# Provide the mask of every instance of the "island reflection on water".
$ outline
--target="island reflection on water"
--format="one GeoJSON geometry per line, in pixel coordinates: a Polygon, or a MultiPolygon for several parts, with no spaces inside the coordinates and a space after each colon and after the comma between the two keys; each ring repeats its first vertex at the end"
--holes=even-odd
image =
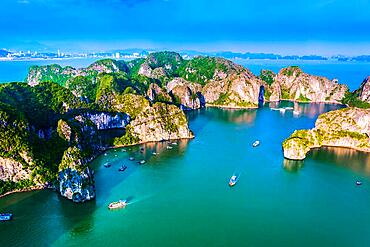
{"type": "Polygon", "coordinates": [[[367,174],[365,175],[370,175],[370,153],[363,152],[348,148],[336,147],[323,147],[311,150],[307,158],[316,160],[325,163],[335,164],[336,165],[345,167],[357,172],[367,174]]]}
{"type": "MultiPolygon", "coordinates": [[[[356,172],[364,174],[370,177],[370,153],[363,152],[348,148],[340,147],[322,147],[313,149],[309,152],[305,160],[314,160],[324,164],[336,165],[350,169],[356,172]]],[[[284,159],[283,162],[283,168],[290,172],[296,172],[300,170],[304,165],[304,161],[298,161],[294,160],[284,159]]]]}

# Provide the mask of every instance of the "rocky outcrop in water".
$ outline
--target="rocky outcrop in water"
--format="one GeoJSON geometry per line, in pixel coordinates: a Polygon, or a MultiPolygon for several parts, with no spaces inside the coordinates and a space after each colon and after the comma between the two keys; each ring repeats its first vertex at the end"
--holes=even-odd
{"type": "Polygon", "coordinates": [[[370,133],[370,109],[348,108],[338,110],[329,112],[319,116],[315,124],[315,128],[308,130],[297,130],[287,139],[283,143],[284,157],[289,159],[298,160],[303,160],[311,149],[323,146],[337,146],[350,148],[370,152],[370,141],[369,137],[370,133]]]}
{"type": "Polygon", "coordinates": [[[75,202],[82,202],[96,198],[95,197],[94,172],[88,167],[87,162],[89,161],[77,147],[69,147],[64,153],[61,164],[59,166],[59,171],[58,178],[59,186],[58,188],[61,195],[75,202]]]}
{"type": "Polygon", "coordinates": [[[337,80],[330,80],[324,77],[311,75],[304,73],[298,66],[292,66],[280,70],[278,74],[273,76],[273,82],[268,89],[268,93],[270,97],[265,99],[271,101],[277,101],[282,99],[306,102],[321,102],[340,103],[348,89],[346,85],[338,84],[337,80]]]}
{"type": "Polygon", "coordinates": [[[193,138],[193,133],[189,129],[187,120],[184,112],[177,107],[176,106],[158,102],[146,108],[136,116],[136,117],[126,128],[126,132],[124,136],[115,140],[115,145],[129,145],[148,142],[152,142],[166,140],[170,140],[186,138],[193,138]]]}

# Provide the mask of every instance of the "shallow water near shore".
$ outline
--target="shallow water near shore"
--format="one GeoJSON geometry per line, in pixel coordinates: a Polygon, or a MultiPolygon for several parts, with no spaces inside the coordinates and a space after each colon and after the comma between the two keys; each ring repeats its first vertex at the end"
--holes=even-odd
{"type": "Polygon", "coordinates": [[[312,128],[318,114],[341,107],[337,105],[313,104],[301,104],[289,102],[283,102],[271,107],[293,107],[302,113],[295,117],[291,111],[273,111],[268,106],[255,110],[232,110],[209,108],[187,113],[191,129],[195,132],[196,139],[171,142],[151,143],[132,147],[109,150],[106,155],[99,156],[92,164],[96,174],[97,199],[83,204],[73,203],[48,190],[13,194],[0,199],[0,212],[14,212],[14,219],[10,222],[0,222],[0,246],[113,246],[224,246],[232,244],[245,246],[362,246],[370,241],[370,155],[343,148],[324,148],[312,151],[304,162],[284,161],[280,144],[294,129],[312,128]],[[120,199],[128,199],[129,203],[125,209],[111,211],[107,209],[109,203],[120,199]],[[239,182],[231,189],[228,185],[228,180],[233,173],[241,173],[239,182]],[[122,163],[128,166],[125,172],[117,172],[122,163]],[[252,143],[257,139],[261,141],[260,146],[253,148],[252,143]],[[363,181],[363,186],[356,186],[356,180],[363,181]],[[140,166],[137,162],[144,159],[146,163],[140,166]],[[131,156],[135,157],[135,161],[128,161],[131,156]],[[110,162],[111,168],[103,167],[110,162]]]}

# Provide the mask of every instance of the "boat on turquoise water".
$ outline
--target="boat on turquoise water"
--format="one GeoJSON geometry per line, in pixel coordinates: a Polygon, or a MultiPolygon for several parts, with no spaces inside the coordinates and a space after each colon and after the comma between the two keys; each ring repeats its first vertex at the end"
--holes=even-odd
{"type": "Polygon", "coordinates": [[[103,167],[107,168],[111,167],[111,164],[109,163],[107,163],[103,165],[105,166],[103,167]]]}
{"type": "Polygon", "coordinates": [[[141,163],[141,165],[146,163],[146,161],[144,160],[142,160],[138,162],[140,165],[141,163]]]}
{"type": "Polygon", "coordinates": [[[237,175],[233,175],[230,179],[229,181],[229,185],[230,187],[234,186],[237,182],[239,178],[237,175]]]}
{"type": "Polygon", "coordinates": [[[11,220],[13,215],[10,213],[1,213],[0,216],[0,221],[10,221],[11,220]]]}
{"type": "Polygon", "coordinates": [[[135,158],[133,157],[129,157],[130,162],[131,161],[135,160],[135,158]]]}
{"type": "Polygon", "coordinates": [[[108,206],[109,209],[116,209],[125,207],[127,205],[127,201],[125,200],[118,200],[120,201],[110,203],[108,206]]]}
{"type": "Polygon", "coordinates": [[[117,170],[123,172],[124,171],[128,168],[127,167],[126,165],[123,165],[117,170]]]}
{"type": "Polygon", "coordinates": [[[362,183],[361,181],[357,181],[356,184],[357,185],[359,186],[363,184],[362,183]]]}
{"type": "Polygon", "coordinates": [[[155,152],[151,153],[154,155],[157,155],[157,153],[155,152]]]}
{"type": "Polygon", "coordinates": [[[256,140],[252,145],[253,147],[257,147],[260,143],[260,141],[256,140]]]}
{"type": "Polygon", "coordinates": [[[165,148],[169,149],[173,149],[173,147],[172,146],[168,146],[165,148]]]}

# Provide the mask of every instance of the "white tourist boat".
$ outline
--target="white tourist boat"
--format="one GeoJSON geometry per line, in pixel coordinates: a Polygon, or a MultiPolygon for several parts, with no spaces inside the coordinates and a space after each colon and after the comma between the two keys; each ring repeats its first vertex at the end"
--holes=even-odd
{"type": "Polygon", "coordinates": [[[230,179],[229,181],[229,185],[230,187],[234,186],[237,182],[238,180],[238,176],[237,175],[233,175],[230,179]]]}
{"type": "Polygon", "coordinates": [[[252,145],[254,147],[258,147],[256,146],[260,145],[260,141],[256,140],[252,145]]]}
{"type": "Polygon", "coordinates": [[[125,200],[118,200],[120,201],[110,203],[108,207],[110,209],[116,209],[125,207],[127,205],[127,201],[125,200]]]}

